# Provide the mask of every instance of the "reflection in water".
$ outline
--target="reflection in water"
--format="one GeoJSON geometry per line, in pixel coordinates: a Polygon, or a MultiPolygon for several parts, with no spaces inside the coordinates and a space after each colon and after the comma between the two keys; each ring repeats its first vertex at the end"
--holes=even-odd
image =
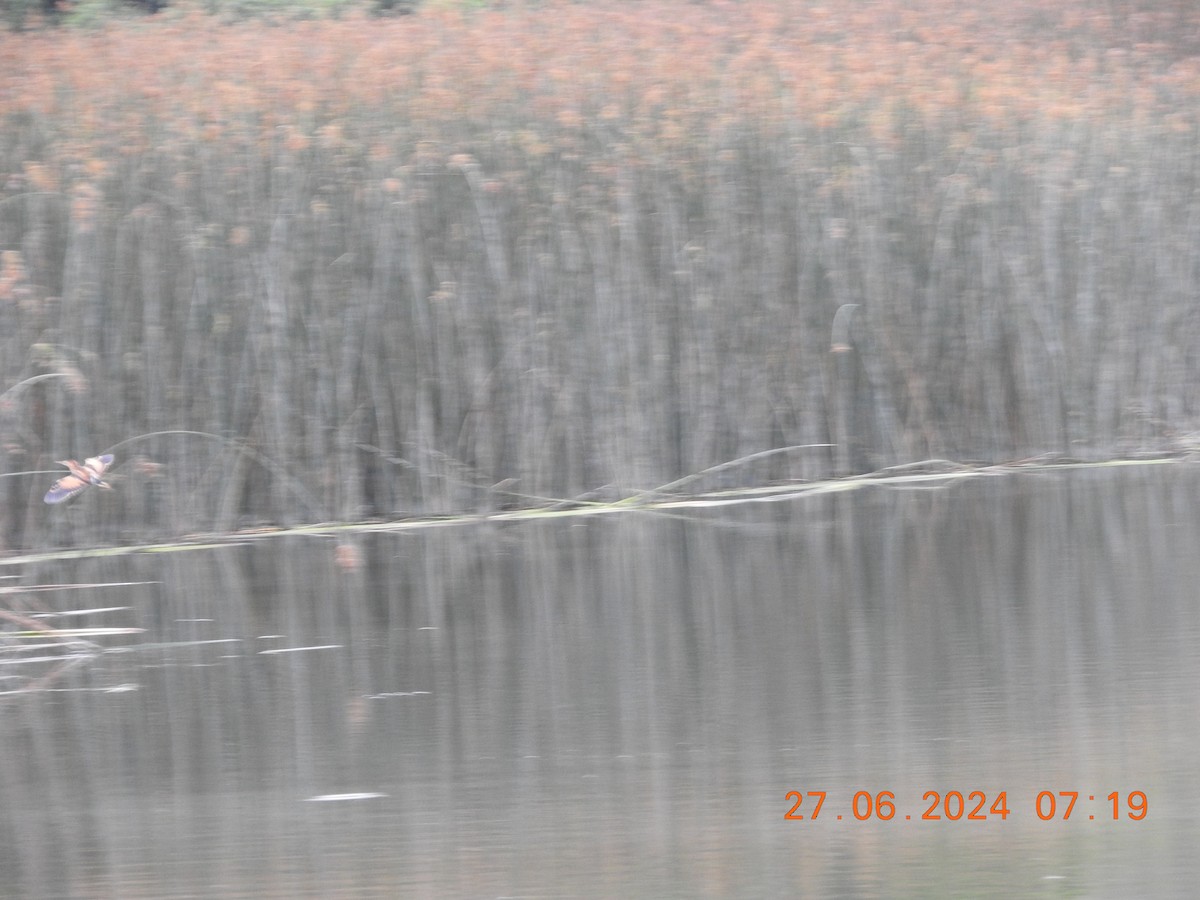
{"type": "MultiPolygon", "coordinates": [[[[213,550],[41,565],[27,581],[159,582],[46,601],[59,608],[120,607],[88,623],[143,628],[144,634],[96,639],[114,648],[61,675],[49,690],[0,697],[0,865],[7,893],[35,897],[296,896],[869,896],[1160,895],[1178,892],[1193,879],[1197,658],[1200,523],[1192,469],[1175,466],[973,479],[942,490],[882,489],[674,514],[639,514],[360,536],[353,567],[332,539],[299,537],[213,550]],[[1008,819],[920,821],[926,791],[1007,795],[1008,819]],[[857,790],[896,795],[892,821],[854,821],[851,802],[857,790]],[[817,820],[785,821],[788,791],[827,793],[817,820]],[[1125,817],[1129,792],[1146,792],[1150,814],[1141,823],[1125,817]],[[1055,794],[1058,819],[1042,823],[1033,813],[1039,791],[1055,794]],[[1082,792],[1070,821],[1061,821],[1063,791],[1082,792]],[[1107,795],[1117,790],[1123,818],[1113,823],[1107,795]]],[[[14,690],[35,676],[5,663],[0,690],[14,690]]]]}

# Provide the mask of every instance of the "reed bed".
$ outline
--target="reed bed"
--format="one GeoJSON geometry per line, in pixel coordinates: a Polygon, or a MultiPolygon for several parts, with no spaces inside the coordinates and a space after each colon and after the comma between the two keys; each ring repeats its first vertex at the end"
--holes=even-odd
{"type": "Polygon", "coordinates": [[[1024,0],[972,10],[949,0],[811,5],[750,0],[744,3],[610,2],[469,12],[439,9],[400,19],[231,24],[189,13],[91,31],[0,35],[0,379],[0,473],[42,473],[54,459],[120,446],[116,488],[62,513],[42,508],[47,475],[0,477],[0,537],[12,549],[122,536],[133,539],[249,524],[475,511],[566,498],[616,498],[715,468],[719,487],[854,473],[930,457],[999,461],[1046,453],[1092,459],[1185,446],[1198,418],[1200,239],[1200,16],[1189,3],[1154,7],[1024,0]]]}

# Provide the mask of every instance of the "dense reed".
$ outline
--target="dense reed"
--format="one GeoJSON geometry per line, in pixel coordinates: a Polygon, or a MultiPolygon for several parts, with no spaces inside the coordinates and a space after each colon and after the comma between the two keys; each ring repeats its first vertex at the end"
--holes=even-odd
{"type": "Polygon", "coordinates": [[[81,518],[111,538],[230,527],[240,523],[469,510],[550,497],[619,496],[769,448],[830,443],[721,471],[722,483],[834,475],[932,456],[995,460],[1045,453],[1093,457],[1176,444],[1197,425],[1200,336],[1200,75],[1191,5],[1120,17],[1091,3],[1021,0],[971,11],[950,0],[815,5],[754,1],[742,3],[608,3],[270,25],[173,16],[92,31],[0,36],[0,377],[5,388],[43,374],[0,400],[0,471],[23,472],[118,446],[118,491],[80,501],[88,513],[48,513],[40,503],[46,476],[0,478],[0,534],[10,548],[85,538],[50,530],[81,518]]]}

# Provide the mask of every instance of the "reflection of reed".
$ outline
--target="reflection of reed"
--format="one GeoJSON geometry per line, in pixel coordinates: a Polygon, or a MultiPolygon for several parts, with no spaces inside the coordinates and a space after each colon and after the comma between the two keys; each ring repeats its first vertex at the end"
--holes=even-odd
{"type": "MultiPolygon", "coordinates": [[[[852,823],[848,805],[855,789],[894,790],[904,811],[917,813],[922,790],[1007,789],[1014,809],[1048,785],[1135,777],[1158,797],[1189,796],[1197,634],[1200,510],[1178,500],[1193,493],[1194,466],[1151,465],[928,480],[933,463],[851,491],[801,493],[790,502],[598,517],[551,518],[354,535],[356,565],[346,567],[332,536],[280,536],[241,547],[53,562],[53,566],[113,566],[113,577],[159,577],[162,585],[135,605],[140,620],[156,623],[154,642],[100,657],[69,678],[75,693],[24,697],[0,727],[0,818],[8,893],[25,896],[210,894],[216,871],[226,895],[420,895],[579,895],[583,878],[597,896],[755,896],[793,892],[801,879],[812,895],[927,896],[930,873],[951,872],[956,895],[975,895],[978,880],[1008,885],[1015,860],[1028,884],[1082,856],[1130,865],[1125,895],[1144,895],[1147,870],[1163,897],[1191,870],[1164,864],[1196,844],[1194,822],[1162,818],[1138,831],[1048,829],[1028,813],[982,829],[942,823],[936,836],[898,822],[852,823]],[[847,823],[782,823],[788,789],[828,790],[827,815],[846,813],[847,823]],[[143,686],[137,696],[86,693],[102,663],[143,686]],[[82,837],[102,851],[96,863],[45,853],[82,837]],[[1148,851],[1164,865],[1137,866],[1148,851]]],[[[1103,894],[1114,873],[1102,865],[1083,892],[1103,894]]]]}
{"type": "MultiPolygon", "coordinates": [[[[61,636],[59,630],[41,621],[0,607],[0,618],[22,626],[34,634],[41,636],[60,637],[61,645],[67,648],[70,652],[46,672],[14,691],[3,691],[4,694],[36,692],[48,688],[74,667],[94,657],[100,649],[98,645],[80,638],[61,636]]],[[[5,650],[11,654],[26,651],[27,647],[15,642],[5,650]]],[[[38,649],[47,649],[47,645],[38,645],[38,649]]],[[[0,660],[0,666],[6,665],[6,661],[0,660]]],[[[0,638],[6,636],[0,632],[0,638]]],[[[28,659],[19,661],[28,663],[28,659]]]]}
{"type": "MultiPolygon", "coordinates": [[[[51,663],[50,669],[15,690],[0,692],[5,695],[35,692],[48,689],[60,680],[68,671],[105,653],[106,648],[84,637],[141,634],[145,629],[121,627],[58,628],[45,621],[47,616],[82,615],[113,610],[81,610],[30,615],[0,607],[0,618],[23,627],[25,632],[0,632],[0,638],[7,646],[0,648],[0,655],[7,655],[8,659],[0,659],[0,667],[36,663],[51,663]],[[22,656],[32,650],[44,651],[61,649],[66,652],[33,658],[22,656]],[[28,644],[27,638],[53,638],[53,643],[28,644]]],[[[83,590],[146,584],[146,582],[111,582],[92,584],[78,583],[0,588],[0,596],[12,596],[29,593],[69,590],[83,590]]]]}

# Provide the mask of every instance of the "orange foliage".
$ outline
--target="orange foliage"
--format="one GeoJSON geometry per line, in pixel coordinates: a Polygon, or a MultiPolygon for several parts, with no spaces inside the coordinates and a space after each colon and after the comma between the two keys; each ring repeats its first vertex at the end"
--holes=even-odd
{"type": "Polygon", "coordinates": [[[32,187],[54,191],[66,163],[87,160],[85,178],[101,177],[96,161],[206,144],[297,154],[312,148],[365,157],[387,173],[421,140],[436,141],[447,152],[501,132],[538,136],[527,146],[579,149],[598,126],[613,144],[657,142],[660,159],[732,127],[856,127],[887,145],[921,120],[1006,129],[1031,121],[1164,116],[1172,131],[1194,128],[1194,115],[1177,107],[1200,93],[1196,59],[1170,57],[1160,40],[1130,41],[1125,28],[1088,1],[1021,0],[966,9],[956,0],[876,0],[824,6],[763,0],[716,2],[577,3],[470,13],[434,9],[390,21],[351,17],[340,21],[228,25],[200,15],[116,25],[97,32],[67,31],[0,35],[0,121],[31,114],[50,123],[42,158],[24,165],[32,187]]]}
{"type": "Polygon", "coordinates": [[[23,257],[20,251],[6,250],[0,256],[0,300],[10,300],[14,298],[18,288],[26,278],[26,274],[23,257]]]}

